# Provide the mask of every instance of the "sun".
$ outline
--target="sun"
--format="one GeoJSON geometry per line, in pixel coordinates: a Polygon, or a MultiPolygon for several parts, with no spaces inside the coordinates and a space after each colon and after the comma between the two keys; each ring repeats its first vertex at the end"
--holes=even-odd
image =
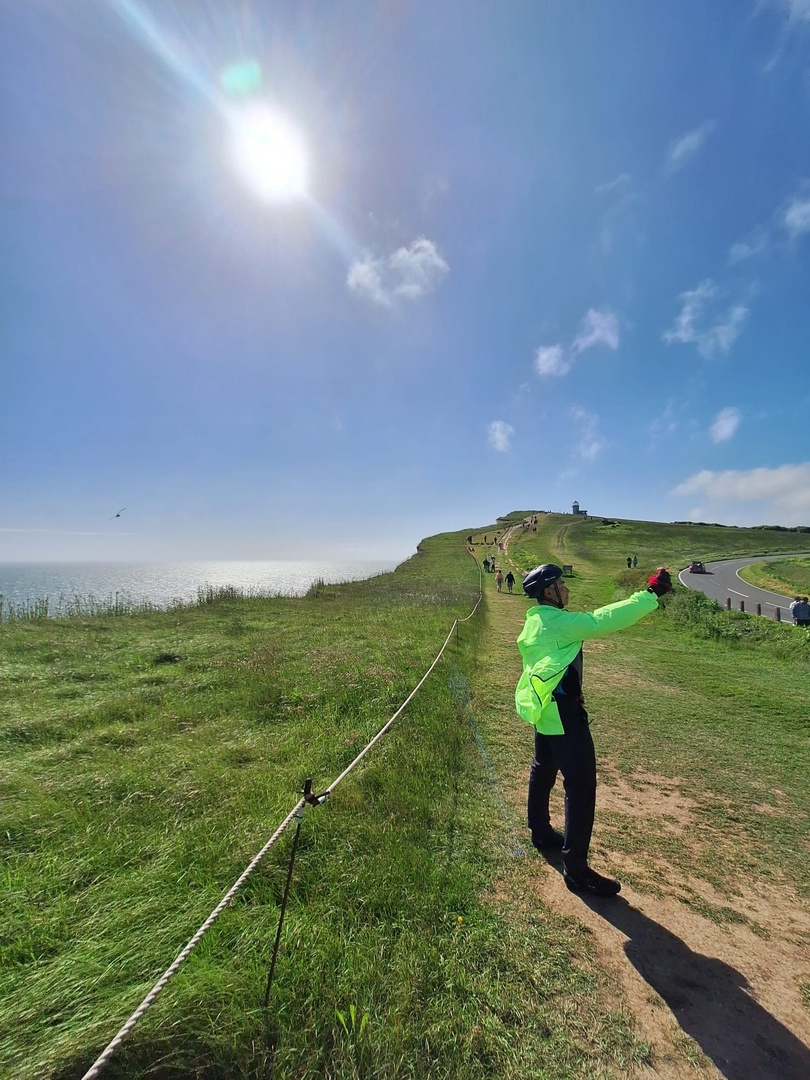
{"type": "Polygon", "coordinates": [[[265,106],[253,106],[233,117],[234,158],[237,169],[242,178],[257,195],[268,200],[291,200],[305,196],[307,184],[307,159],[305,143],[301,133],[285,116],[265,106]]]}

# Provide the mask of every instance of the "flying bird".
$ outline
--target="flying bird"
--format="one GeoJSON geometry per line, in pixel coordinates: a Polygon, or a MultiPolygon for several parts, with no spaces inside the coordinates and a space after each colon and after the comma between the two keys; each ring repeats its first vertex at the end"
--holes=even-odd
{"type": "Polygon", "coordinates": [[[113,520],[115,518],[119,518],[121,515],[127,508],[121,508],[117,513],[112,516],[109,520],[113,520]]]}

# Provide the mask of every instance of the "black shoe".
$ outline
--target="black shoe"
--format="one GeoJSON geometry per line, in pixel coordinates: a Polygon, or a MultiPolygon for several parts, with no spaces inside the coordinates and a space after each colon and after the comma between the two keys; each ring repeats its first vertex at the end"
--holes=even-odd
{"type": "Polygon", "coordinates": [[[532,833],[532,844],[537,850],[562,849],[564,845],[564,837],[562,833],[550,827],[542,832],[532,833]]]}
{"type": "Polygon", "coordinates": [[[620,893],[621,885],[618,880],[603,876],[588,868],[582,874],[572,875],[564,870],[563,875],[566,886],[570,891],[578,893],[588,893],[592,895],[603,897],[611,897],[620,893]]]}

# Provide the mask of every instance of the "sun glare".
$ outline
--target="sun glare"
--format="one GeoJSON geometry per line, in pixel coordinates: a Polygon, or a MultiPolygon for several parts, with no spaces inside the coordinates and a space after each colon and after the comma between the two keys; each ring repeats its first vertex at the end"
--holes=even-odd
{"type": "Polygon", "coordinates": [[[306,192],[307,176],[306,152],[302,135],[285,117],[265,107],[255,107],[238,115],[234,122],[234,149],[236,166],[243,179],[256,194],[268,200],[288,200],[303,196],[306,192]]]}

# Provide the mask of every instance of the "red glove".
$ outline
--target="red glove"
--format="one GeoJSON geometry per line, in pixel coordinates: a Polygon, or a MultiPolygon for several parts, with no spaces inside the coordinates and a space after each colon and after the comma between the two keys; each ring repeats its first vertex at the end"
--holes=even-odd
{"type": "Polygon", "coordinates": [[[671,577],[667,569],[663,567],[659,567],[650,577],[648,583],[648,589],[659,597],[672,590],[672,582],[671,577]]]}

